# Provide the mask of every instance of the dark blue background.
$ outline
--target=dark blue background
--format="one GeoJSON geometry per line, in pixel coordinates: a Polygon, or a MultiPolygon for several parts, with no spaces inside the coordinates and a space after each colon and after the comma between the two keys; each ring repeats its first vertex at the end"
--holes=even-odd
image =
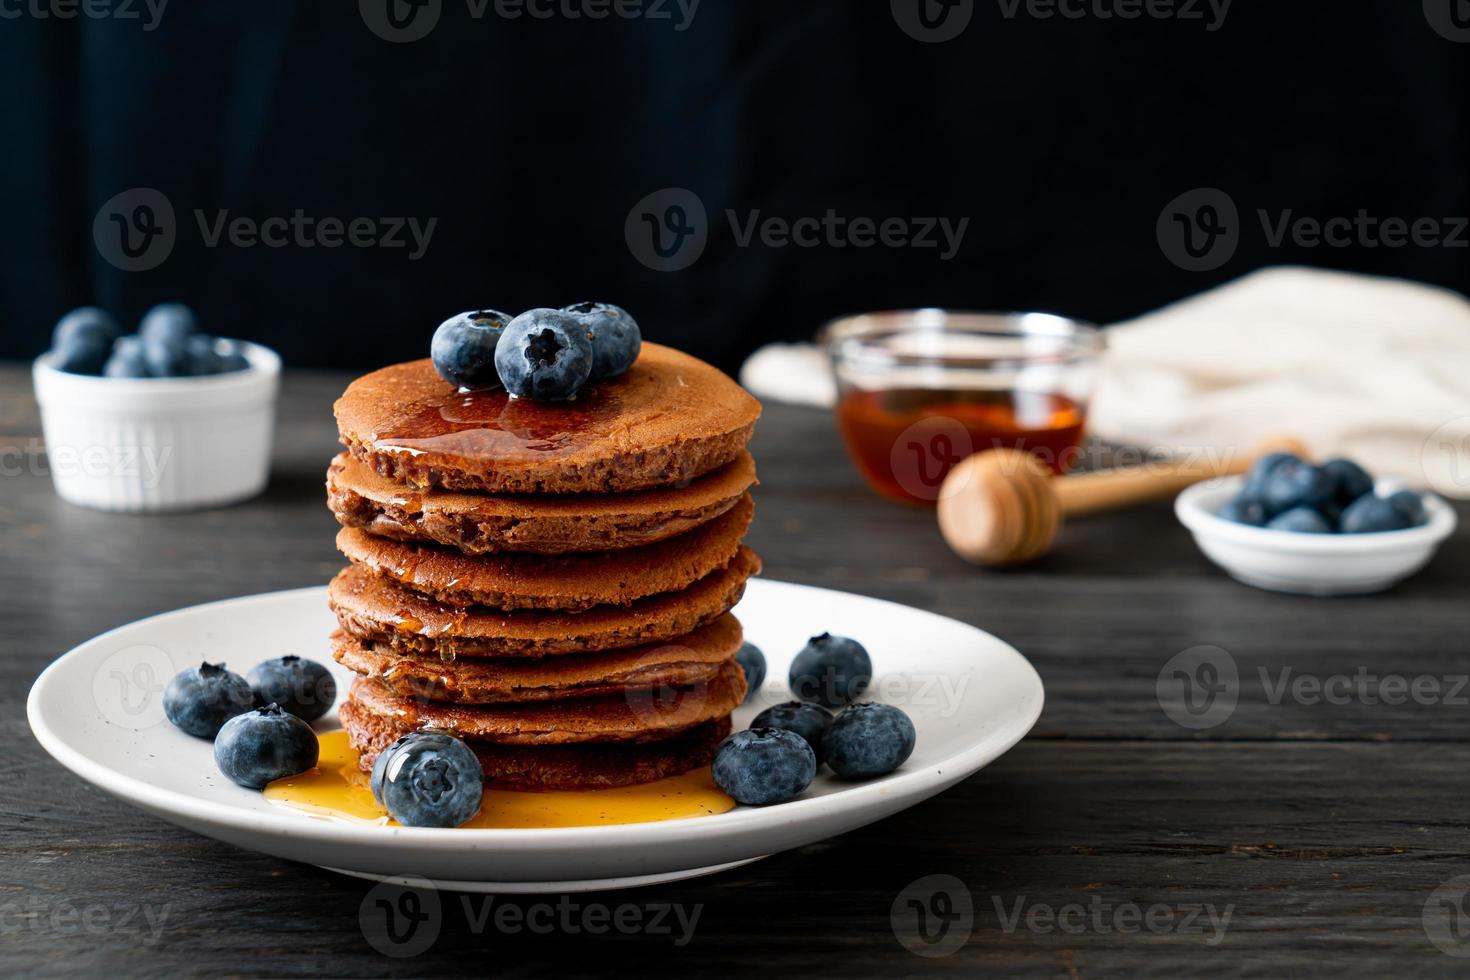
{"type": "Polygon", "coordinates": [[[155,300],[181,299],[198,306],[212,331],[270,342],[294,365],[364,366],[426,353],[429,332],[445,314],[482,305],[518,310],[596,297],[626,304],[653,338],[678,344],[728,367],[765,339],[805,336],[834,313],[912,305],[1052,310],[1104,321],[1131,316],[1267,263],[1298,262],[1402,275],[1470,291],[1470,249],[1269,247],[1254,211],[1439,218],[1470,214],[1470,46],[1437,35],[1415,1],[1363,4],[1237,0],[1217,32],[1198,21],[1006,18],[997,0],[977,1],[970,27],[949,43],[921,44],[900,30],[885,0],[704,0],[686,32],[667,20],[471,19],[464,0],[446,0],[439,26],[423,41],[394,45],[372,34],[352,2],[173,3],[151,33],[139,21],[21,17],[0,21],[0,138],[0,357],[34,356],[60,312],[83,301],[105,304],[130,320],[155,300]],[[204,248],[191,212],[224,208],[233,216],[438,217],[427,255],[410,263],[404,249],[204,248]],[[738,247],[723,216],[726,209],[778,216],[969,217],[959,256],[944,263],[934,249],[738,247]],[[1188,273],[1167,261],[1154,236],[1160,209],[1179,193],[1204,185],[1225,189],[1242,211],[1241,247],[1221,269],[1188,273]],[[635,201],[670,185],[694,189],[711,213],[708,250],[687,270],[663,274],[638,263],[624,241],[624,222],[635,201]],[[179,243],[153,270],[127,274],[104,262],[93,243],[92,220],[109,197],[139,185],[163,190],[178,211],[179,243]]]}

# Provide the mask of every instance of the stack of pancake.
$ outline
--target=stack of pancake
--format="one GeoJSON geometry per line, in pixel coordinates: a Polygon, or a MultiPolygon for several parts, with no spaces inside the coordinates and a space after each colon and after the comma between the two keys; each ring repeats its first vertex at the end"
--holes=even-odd
{"type": "Polygon", "coordinates": [[[719,370],[672,349],[646,343],[635,366],[620,377],[586,386],[573,403],[541,404],[495,392],[460,392],[438,377],[428,360],[391,366],[354,381],[334,407],[345,452],[332,461],[328,476],[328,503],[342,526],[337,545],[352,563],[330,583],[330,602],[341,628],[332,636],[335,659],[359,674],[339,713],[365,770],[395,738],[412,730],[441,730],[462,738],[481,759],[488,786],[515,789],[586,789],[650,782],[708,764],[747,688],[735,656],[742,642],[741,626],[730,613],[760,561],[740,542],[752,518],[755,468],[746,448],[760,405],[719,370]]]}

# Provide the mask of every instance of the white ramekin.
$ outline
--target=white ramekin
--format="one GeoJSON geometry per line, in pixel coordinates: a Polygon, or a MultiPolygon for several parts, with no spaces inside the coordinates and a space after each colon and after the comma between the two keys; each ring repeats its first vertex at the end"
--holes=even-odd
{"type": "Polygon", "coordinates": [[[33,368],[35,394],[40,407],[48,466],[58,495],[71,503],[100,510],[130,512],[174,510],[222,505],[251,497],[263,490],[268,478],[275,405],[281,362],[276,352],[257,344],[241,343],[250,366],[244,370],[202,377],[155,379],[120,379],[66,373],[51,367],[49,354],[36,359],[33,368]]]}

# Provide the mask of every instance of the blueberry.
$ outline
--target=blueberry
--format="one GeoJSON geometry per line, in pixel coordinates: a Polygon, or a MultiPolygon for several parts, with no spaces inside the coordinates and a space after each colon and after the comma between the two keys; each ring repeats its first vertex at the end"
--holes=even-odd
{"type": "Polygon", "coordinates": [[[226,669],[224,664],[210,664],[206,662],[178,673],[169,682],[164,691],[163,704],[166,717],[177,727],[189,734],[204,738],[214,738],[227,721],[251,709],[256,704],[249,683],[242,677],[226,669]]]}
{"type": "Polygon", "coordinates": [[[335,701],[337,692],[335,681],[327,669],[319,663],[292,655],[287,655],[263,662],[250,671],[247,678],[260,704],[276,703],[284,710],[308,722],[313,721],[325,714],[335,701]]]}
{"type": "Polygon", "coordinates": [[[1260,501],[1248,498],[1242,495],[1226,503],[1218,513],[1219,517],[1235,522],[1258,527],[1266,525],[1268,518],[1265,506],[1260,501]]]}
{"type": "Polygon", "coordinates": [[[431,344],[431,358],[436,370],[443,379],[461,389],[474,390],[487,390],[501,387],[495,364],[497,343],[512,318],[498,311],[486,309],[461,313],[446,320],[436,329],[431,344]]]}
{"type": "Polygon", "coordinates": [[[186,377],[190,372],[191,363],[187,337],[173,337],[165,335],[151,337],[143,336],[141,345],[143,359],[147,366],[150,376],[158,378],[186,377]]]}
{"type": "Polygon", "coordinates": [[[214,338],[215,351],[219,361],[219,372],[224,373],[250,369],[250,363],[243,344],[235,340],[220,338],[214,338]]]}
{"type": "Polygon", "coordinates": [[[1261,457],[1254,462],[1246,476],[1241,495],[1250,499],[1263,500],[1265,482],[1276,467],[1287,462],[1301,463],[1300,458],[1289,452],[1274,452],[1261,457]]]}
{"type": "Polygon", "coordinates": [[[1296,507],[1280,514],[1270,520],[1265,526],[1269,529],[1301,533],[1310,533],[1323,534],[1332,533],[1333,527],[1321,513],[1316,510],[1305,507],[1296,507]]]}
{"type": "Polygon", "coordinates": [[[1319,468],[1301,460],[1285,460],[1273,467],[1265,478],[1259,497],[1271,514],[1275,515],[1300,507],[1318,510],[1332,499],[1332,485],[1327,475],[1319,468]]]}
{"type": "Polygon", "coordinates": [[[224,370],[221,355],[216,338],[201,334],[186,337],[185,344],[186,373],[193,376],[206,376],[220,373],[224,370]]]}
{"type": "Polygon", "coordinates": [[[868,779],[891,772],[909,758],[915,746],[916,734],[911,720],[902,710],[891,705],[872,703],[861,703],[849,706],[836,717],[824,740],[827,763],[837,775],[849,779],[868,779]]]}
{"type": "Polygon", "coordinates": [[[148,364],[144,356],[142,341],[135,335],[121,337],[116,341],[111,354],[108,358],[103,369],[103,374],[108,377],[119,378],[145,378],[150,376],[148,364]]]}
{"type": "Polygon", "coordinates": [[[736,660],[744,672],[747,684],[746,702],[750,701],[764,682],[767,672],[767,664],[763,652],[753,644],[744,641],[737,653],[736,660]]]}
{"type": "Polygon", "coordinates": [[[495,365],[501,381],[512,395],[543,401],[567,400],[574,397],[589,377],[593,358],[592,347],[585,328],[570,314],[548,309],[535,309],[517,316],[506,328],[496,348],[495,365]]]}
{"type": "Polygon", "coordinates": [[[809,786],[815,775],[817,763],[814,751],[804,738],[794,732],[771,728],[745,730],[732,734],[720,745],[712,765],[713,779],[720,789],[742,804],[765,805],[784,802],[797,796],[809,786]]]}
{"type": "Polygon", "coordinates": [[[1341,529],[1344,533],[1372,533],[1401,530],[1412,526],[1408,515],[1388,499],[1371,494],[1362,496],[1347,507],[1342,514],[1341,529]]]}
{"type": "Polygon", "coordinates": [[[220,730],[214,742],[214,754],[217,768],[235,783],[250,788],[261,789],[271,781],[307,772],[318,763],[319,745],[316,735],[305,722],[273,704],[232,717],[220,730]]]}
{"type": "Polygon", "coordinates": [[[101,374],[114,342],[122,331],[116,320],[105,311],[95,307],[83,307],[70,312],[60,319],[53,330],[51,349],[54,355],[52,363],[58,370],[84,374],[101,374]]]}
{"type": "Polygon", "coordinates": [[[479,810],[483,794],[483,769],[475,753],[459,740],[441,733],[421,732],[405,736],[384,751],[387,757],[380,774],[375,764],[374,777],[382,803],[392,817],[404,826],[429,827],[455,827],[471,819],[479,810]]]}
{"type": "Polygon", "coordinates": [[[1423,499],[1417,492],[1406,490],[1401,490],[1393,493],[1387,498],[1390,505],[1407,519],[1409,527],[1421,526],[1427,522],[1427,513],[1423,499]]]}
{"type": "Polygon", "coordinates": [[[865,648],[853,639],[824,633],[812,638],[792,662],[789,675],[790,688],[799,700],[815,702],[829,708],[836,708],[856,699],[867,689],[872,677],[871,659],[865,648]]]}
{"type": "Polygon", "coordinates": [[[411,733],[400,737],[381,751],[375,760],[370,776],[370,789],[376,801],[381,805],[383,801],[382,792],[382,784],[387,765],[394,751],[418,733],[411,733]]]}
{"type": "Polygon", "coordinates": [[[139,327],[139,335],[147,342],[165,342],[178,348],[182,349],[188,337],[197,332],[197,322],[193,311],[187,306],[177,303],[167,303],[154,306],[144,314],[139,327]]]}
{"type": "Polygon", "coordinates": [[[1343,508],[1364,494],[1373,492],[1374,480],[1361,466],[1350,460],[1343,458],[1334,458],[1323,463],[1321,469],[1331,484],[1331,498],[1339,508],[1343,508]]]}
{"type": "Polygon", "coordinates": [[[799,735],[812,747],[819,766],[824,758],[823,739],[833,720],[832,714],[825,708],[816,704],[792,701],[770,707],[758,714],[751,724],[750,728],[768,728],[789,731],[799,735]]]}
{"type": "Polygon", "coordinates": [[[636,360],[641,349],[641,331],[633,317],[620,307],[605,303],[584,302],[564,307],[562,311],[572,315],[586,328],[593,350],[593,362],[589,381],[596,381],[615,377],[627,371],[636,360]]]}

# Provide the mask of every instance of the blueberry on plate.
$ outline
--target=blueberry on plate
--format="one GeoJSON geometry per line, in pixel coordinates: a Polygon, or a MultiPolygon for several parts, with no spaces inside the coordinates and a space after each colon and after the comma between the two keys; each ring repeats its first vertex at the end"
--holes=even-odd
{"type": "Polygon", "coordinates": [[[744,641],[736,655],[736,661],[743,669],[747,684],[746,702],[750,701],[764,682],[767,672],[767,664],[763,653],[756,645],[744,641]]]}
{"type": "Polygon", "coordinates": [[[232,781],[248,788],[261,789],[274,780],[303,773],[316,766],[319,756],[319,745],[316,735],[305,722],[273,704],[238,715],[226,722],[214,740],[214,754],[217,768],[232,781]]]}
{"type": "Polygon", "coordinates": [[[828,765],[838,776],[849,779],[868,779],[893,771],[909,758],[915,746],[916,732],[907,714],[895,706],[875,703],[858,703],[850,706],[839,713],[824,738],[825,758],[828,765]]]}
{"type": "Polygon", "coordinates": [[[593,362],[589,380],[596,381],[615,377],[627,371],[636,360],[641,349],[641,332],[637,323],[627,311],[613,304],[584,302],[565,307],[562,311],[572,315],[586,328],[593,350],[593,362]]]}
{"type": "Polygon", "coordinates": [[[1373,533],[1401,530],[1411,527],[1409,516],[1389,499],[1370,494],[1359,497],[1344,510],[1341,519],[1341,532],[1350,534],[1373,533]]]}
{"type": "Polygon", "coordinates": [[[337,692],[335,681],[327,668],[316,662],[293,655],[287,655],[263,662],[250,671],[247,678],[259,704],[275,703],[284,710],[308,722],[313,721],[325,714],[335,701],[337,692]]]}
{"type": "Polygon", "coordinates": [[[187,306],[177,303],[166,303],[154,306],[143,315],[138,332],[145,342],[165,341],[171,345],[182,349],[188,337],[197,332],[197,322],[193,311],[187,306]]]}
{"type": "Polygon", "coordinates": [[[1269,529],[1301,533],[1327,534],[1333,532],[1333,528],[1322,514],[1316,510],[1305,507],[1297,507],[1279,514],[1264,525],[1269,529]]]}
{"type": "Polygon", "coordinates": [[[1268,511],[1274,515],[1298,508],[1318,510],[1332,499],[1332,486],[1328,476],[1319,468],[1298,458],[1280,462],[1272,468],[1265,478],[1258,498],[1264,503],[1268,511]]]}
{"type": "Polygon", "coordinates": [[[1340,510],[1364,494],[1373,492],[1374,484],[1373,478],[1361,466],[1350,460],[1343,458],[1334,458],[1323,463],[1320,468],[1329,480],[1331,499],[1340,510]]]}
{"type": "Polygon", "coordinates": [[[540,401],[558,401],[572,399],[589,379],[593,360],[592,345],[586,330],[573,315],[552,309],[535,309],[519,315],[507,326],[496,348],[495,365],[502,383],[512,395],[540,401]]]}
{"type": "Polygon", "coordinates": [[[382,789],[382,783],[387,766],[393,752],[418,733],[410,733],[400,737],[388,746],[381,750],[374,762],[370,776],[370,789],[375,800],[381,805],[383,804],[382,789]]]}
{"type": "Polygon", "coordinates": [[[1406,490],[1401,490],[1393,493],[1387,498],[1390,505],[1404,515],[1410,527],[1420,526],[1427,522],[1427,513],[1422,496],[1414,491],[1406,490]]]}
{"type": "Polygon", "coordinates": [[[96,375],[101,373],[117,337],[121,335],[121,329],[116,320],[105,311],[95,307],[82,307],[68,313],[59,320],[53,331],[51,346],[53,357],[52,365],[59,370],[75,373],[96,375]]]}
{"type": "Polygon", "coordinates": [[[812,638],[792,662],[788,679],[791,690],[799,700],[815,702],[829,708],[837,708],[856,699],[867,689],[872,677],[872,667],[870,655],[861,644],[850,638],[823,633],[812,638]]]}
{"type": "Polygon", "coordinates": [[[146,378],[151,376],[147,360],[144,356],[142,340],[134,334],[118,338],[114,345],[111,355],[107,358],[102,372],[104,376],[114,378],[146,378]]]}
{"type": "Polygon", "coordinates": [[[813,749],[819,766],[826,755],[822,746],[823,738],[833,722],[833,716],[825,707],[812,703],[793,701],[769,707],[756,716],[750,728],[768,728],[789,731],[801,736],[813,749]]]}
{"type": "Polygon", "coordinates": [[[712,767],[713,778],[718,787],[741,804],[766,805],[784,802],[794,798],[809,786],[816,773],[816,755],[806,740],[794,732],[771,728],[736,731],[719,746],[712,767]]]}
{"type": "Polygon", "coordinates": [[[164,712],[169,721],[188,734],[204,738],[214,738],[226,722],[254,707],[255,701],[249,683],[241,676],[227,670],[224,664],[210,664],[206,662],[178,673],[168,682],[163,695],[164,712]]]}
{"type": "Polygon", "coordinates": [[[1269,518],[1265,506],[1259,501],[1241,495],[1226,503],[1218,513],[1220,517],[1234,522],[1259,527],[1264,526],[1269,518]]]}
{"type": "Polygon", "coordinates": [[[1275,468],[1287,462],[1301,463],[1301,459],[1294,454],[1286,452],[1274,452],[1261,457],[1254,462],[1247,474],[1240,495],[1249,499],[1263,500],[1265,482],[1275,468]]]}
{"type": "Polygon", "coordinates": [[[394,819],[404,826],[425,827],[455,827],[471,819],[479,810],[483,794],[483,769],[476,755],[461,741],[443,733],[417,732],[402,737],[380,756],[382,771],[374,767],[373,782],[383,805],[394,819]]]}
{"type": "Polygon", "coordinates": [[[495,361],[497,343],[512,318],[499,311],[484,309],[460,313],[446,320],[436,329],[431,342],[431,359],[436,370],[443,379],[459,388],[467,390],[488,390],[501,387],[495,361]]]}

